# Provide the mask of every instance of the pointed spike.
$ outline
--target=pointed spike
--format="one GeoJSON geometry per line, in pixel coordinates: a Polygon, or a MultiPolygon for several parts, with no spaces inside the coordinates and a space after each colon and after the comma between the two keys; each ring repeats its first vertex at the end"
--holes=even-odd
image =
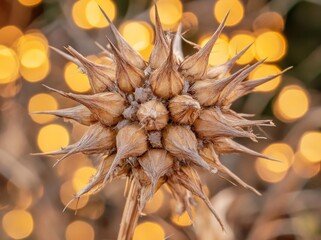
{"type": "Polygon", "coordinates": [[[83,66],[79,60],[77,58],[73,57],[70,55],[52,46],[49,46],[50,48],[65,58],[69,61],[73,62],[75,64],[83,71],[84,71],[83,66]]]}
{"type": "Polygon", "coordinates": [[[103,9],[99,6],[100,10],[110,25],[112,31],[116,39],[120,51],[126,60],[127,61],[136,67],[142,70],[146,68],[146,63],[137,51],[132,48],[125,40],[121,35],[118,30],[114,24],[110,19],[103,9]]]}
{"type": "Polygon", "coordinates": [[[82,105],[80,105],[75,107],[64,109],[52,110],[48,111],[44,111],[32,112],[32,114],[46,114],[55,115],[55,116],[73,120],[79,122],[80,124],[87,125],[87,126],[97,122],[97,120],[93,114],[92,114],[88,108],[82,105]]]}
{"type": "Polygon", "coordinates": [[[184,76],[185,77],[190,81],[193,82],[206,78],[207,75],[208,61],[210,54],[215,43],[224,27],[226,21],[230,11],[228,11],[228,12],[221,23],[218,28],[207,43],[206,43],[204,47],[193,55],[189,57],[186,58],[181,64],[179,69],[184,76]]]}
{"type": "Polygon", "coordinates": [[[230,72],[230,71],[235,64],[238,59],[254,44],[252,43],[251,43],[232,58],[230,60],[223,64],[219,66],[211,67],[207,75],[209,79],[219,79],[226,76],[227,73],[230,72]]]}
{"type": "Polygon", "coordinates": [[[182,62],[184,59],[184,57],[181,38],[182,30],[182,26],[181,22],[178,26],[177,31],[174,37],[173,51],[179,62],[182,62]]]}

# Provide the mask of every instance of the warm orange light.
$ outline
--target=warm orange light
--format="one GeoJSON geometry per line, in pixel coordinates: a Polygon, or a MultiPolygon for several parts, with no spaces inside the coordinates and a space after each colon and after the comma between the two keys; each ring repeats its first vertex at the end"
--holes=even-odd
{"type": "Polygon", "coordinates": [[[9,25],[0,29],[0,44],[6,45],[7,46],[11,46],[17,39],[23,35],[22,31],[16,26],[14,25],[9,25]]]}
{"type": "Polygon", "coordinates": [[[72,17],[76,25],[81,28],[86,29],[90,29],[94,27],[89,23],[89,22],[86,15],[86,8],[89,0],[81,0],[79,1],[75,1],[73,6],[72,9],[72,17]]]}
{"type": "Polygon", "coordinates": [[[291,122],[305,115],[309,108],[309,99],[308,95],[304,89],[299,86],[295,85],[290,85],[283,88],[275,102],[273,106],[273,111],[276,117],[282,121],[285,122],[291,122]]]}
{"type": "MultiPolygon", "coordinates": [[[[193,222],[187,212],[188,211],[184,211],[181,215],[178,215],[178,214],[174,212],[171,217],[171,221],[177,225],[185,227],[185,226],[189,226],[193,224],[193,222]]],[[[194,214],[194,209],[192,209],[192,213],[194,216],[195,212],[194,214]]]]}
{"type": "Polygon", "coordinates": [[[145,205],[144,212],[146,212],[148,214],[154,213],[158,211],[162,205],[164,200],[164,194],[162,189],[158,190],[151,200],[147,202],[146,207],[145,205]]]}
{"type": "MultiPolygon", "coordinates": [[[[160,18],[161,23],[165,31],[166,30],[177,30],[175,29],[182,17],[183,13],[183,9],[182,4],[180,0],[158,0],[157,2],[157,6],[160,18]]],[[[150,17],[151,21],[155,24],[155,9],[154,5],[150,10],[150,17]]]]}
{"type": "Polygon", "coordinates": [[[29,7],[33,7],[41,3],[43,1],[41,0],[18,0],[19,2],[20,3],[25,6],[29,7]]]}
{"type": "Polygon", "coordinates": [[[80,191],[82,189],[87,185],[89,181],[96,172],[97,171],[96,169],[92,167],[87,166],[85,167],[79,168],[74,174],[72,181],[73,186],[76,192],[80,191]]]}
{"type": "Polygon", "coordinates": [[[317,131],[311,131],[304,133],[300,140],[300,143],[299,148],[302,155],[309,161],[313,163],[316,163],[321,161],[321,132],[317,131]]]}
{"type": "MultiPolygon", "coordinates": [[[[59,192],[60,199],[63,204],[63,205],[67,205],[73,197],[77,192],[74,190],[73,186],[72,181],[68,181],[64,183],[63,183],[60,188],[60,194],[59,192]]],[[[73,210],[80,209],[86,206],[89,200],[89,196],[87,195],[85,195],[80,198],[79,197],[79,202],[77,199],[72,202],[68,205],[68,208],[73,210]]]]}
{"type": "Polygon", "coordinates": [[[88,2],[87,3],[85,7],[85,16],[87,20],[87,21],[92,27],[103,28],[108,26],[109,24],[108,22],[103,15],[99,7],[99,5],[112,21],[115,19],[117,11],[115,5],[112,1],[108,0],[85,0],[88,2]]]}
{"type": "Polygon", "coordinates": [[[198,19],[196,15],[192,12],[184,12],[182,16],[182,18],[181,20],[183,28],[188,29],[197,29],[198,25],[198,19]]]}
{"type": "Polygon", "coordinates": [[[154,45],[153,44],[149,44],[145,49],[139,51],[140,54],[145,61],[149,61],[148,60],[152,51],[154,47],[154,45]]]}
{"type": "Polygon", "coordinates": [[[284,36],[277,32],[269,31],[263,33],[258,36],[255,42],[256,57],[259,61],[260,60],[267,58],[265,62],[272,62],[280,60],[285,54],[286,52],[287,44],[284,36]]]}
{"type": "Polygon", "coordinates": [[[2,45],[0,45],[0,84],[6,84],[14,81],[17,79],[19,72],[19,62],[16,54],[13,50],[2,45]]]}
{"type": "Polygon", "coordinates": [[[87,75],[82,73],[81,71],[76,64],[69,62],[65,65],[64,72],[64,78],[66,82],[70,89],[76,92],[80,92],[81,93],[86,92],[91,89],[87,75]]]}
{"type": "Polygon", "coordinates": [[[264,30],[279,31],[279,32],[283,31],[284,27],[284,21],[282,17],[279,13],[275,12],[265,12],[261,14],[254,20],[252,27],[253,26],[254,31],[264,30]]]}
{"type": "Polygon", "coordinates": [[[295,155],[293,166],[293,169],[295,173],[299,176],[303,178],[311,178],[317,175],[320,171],[320,162],[312,162],[303,156],[301,152],[297,152],[295,155]]]}
{"type": "MultiPolygon", "coordinates": [[[[217,40],[214,45],[211,52],[209,59],[209,64],[215,66],[220,65],[224,63],[228,60],[229,56],[228,45],[228,39],[226,35],[221,35],[217,40]]],[[[201,39],[200,43],[199,43],[202,48],[208,41],[209,41],[210,37],[209,35],[208,37],[201,39]]]]}
{"type": "MultiPolygon", "coordinates": [[[[255,69],[251,72],[249,76],[249,80],[254,80],[264,78],[268,76],[274,75],[279,73],[282,71],[275,65],[265,64],[261,64],[255,69]]],[[[275,90],[279,85],[281,82],[281,76],[279,76],[275,78],[264,84],[257,87],[256,88],[255,90],[258,91],[263,92],[267,92],[275,90]]]]}
{"type": "Polygon", "coordinates": [[[28,111],[30,115],[33,120],[34,121],[41,124],[50,122],[50,121],[54,119],[54,116],[50,115],[48,115],[32,114],[32,112],[48,110],[55,110],[58,108],[58,104],[55,98],[52,96],[48,94],[40,93],[30,98],[28,105],[28,111]]]}
{"type": "Polygon", "coordinates": [[[23,210],[13,210],[8,212],[3,216],[2,223],[3,229],[7,235],[11,238],[16,239],[22,239],[27,237],[32,233],[34,226],[33,218],[31,214],[27,211],[23,210]]]}
{"type": "Polygon", "coordinates": [[[293,161],[294,154],[292,149],[288,144],[282,143],[273,143],[264,149],[262,153],[267,156],[274,158],[283,162],[280,162],[270,161],[263,158],[258,158],[257,160],[261,166],[266,168],[271,171],[276,173],[283,172],[287,171],[291,165],[293,161]]]}
{"type": "MultiPolygon", "coordinates": [[[[231,58],[235,56],[235,55],[255,41],[255,38],[249,34],[241,33],[243,34],[238,34],[232,37],[229,43],[229,51],[231,58]]],[[[236,62],[238,64],[246,64],[251,62],[254,58],[254,53],[255,55],[254,48],[252,47],[246,51],[236,62]]]]}
{"type": "Polygon", "coordinates": [[[153,35],[153,30],[151,26],[146,22],[140,21],[128,21],[121,25],[119,30],[124,38],[135,50],[140,51],[148,47],[153,41],[154,36],[153,35]]]}
{"type": "Polygon", "coordinates": [[[133,240],[152,240],[150,239],[157,240],[161,240],[165,239],[165,233],[163,229],[159,224],[151,222],[146,222],[139,224],[136,228],[133,236],[133,240]]]}
{"type": "Polygon", "coordinates": [[[57,124],[51,124],[41,128],[38,134],[37,142],[38,144],[39,149],[43,152],[48,152],[58,150],[68,145],[69,143],[69,134],[67,130],[62,126],[57,124]]]}
{"type": "Polygon", "coordinates": [[[44,35],[40,32],[37,30],[29,30],[28,33],[20,37],[15,44],[17,49],[17,52],[20,58],[26,51],[28,51],[32,49],[37,49],[47,54],[48,52],[48,41],[44,35]]]}
{"type": "Polygon", "coordinates": [[[20,56],[20,61],[22,66],[26,68],[37,68],[41,66],[47,59],[46,53],[38,49],[30,49],[26,51],[20,56]]]}
{"type": "Polygon", "coordinates": [[[40,65],[38,67],[32,68],[27,68],[22,65],[20,69],[20,72],[22,76],[26,81],[34,83],[34,82],[38,82],[44,80],[49,73],[51,68],[50,63],[48,58],[46,58],[44,62],[40,65]]]}
{"type": "Polygon", "coordinates": [[[82,221],[75,221],[71,223],[70,223],[66,229],[65,235],[65,239],[68,240],[94,240],[95,238],[95,233],[93,228],[89,223],[82,221]]]}
{"type": "Polygon", "coordinates": [[[220,0],[218,1],[217,1],[214,7],[214,15],[217,21],[221,23],[228,11],[230,11],[230,13],[226,22],[226,26],[233,26],[239,23],[242,19],[244,15],[244,8],[240,0],[220,0]]]}
{"type": "Polygon", "coordinates": [[[257,161],[256,160],[255,167],[256,171],[259,176],[263,181],[271,183],[276,183],[281,181],[286,176],[287,172],[278,172],[278,173],[270,171],[270,170],[266,168],[261,166],[261,164],[257,161]]]}

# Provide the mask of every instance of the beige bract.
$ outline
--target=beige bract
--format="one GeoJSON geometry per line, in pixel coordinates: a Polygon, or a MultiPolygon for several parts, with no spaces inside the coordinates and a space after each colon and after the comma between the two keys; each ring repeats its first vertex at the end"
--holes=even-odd
{"type": "Polygon", "coordinates": [[[173,196],[181,208],[177,209],[191,213],[191,196],[195,195],[204,201],[223,229],[224,227],[205,193],[196,168],[201,168],[229,179],[257,193],[255,189],[244,182],[222,164],[219,159],[221,154],[244,153],[265,158],[269,160],[274,160],[239,144],[231,139],[242,137],[256,141],[260,137],[253,132],[252,127],[274,126],[271,120],[248,120],[244,114],[239,114],[230,109],[232,102],[249,93],[257,86],[271,80],[277,75],[255,80],[247,81],[248,74],[263,62],[261,61],[229,74],[234,64],[250,46],[246,48],[224,64],[219,66],[208,66],[209,55],[224,26],[228,14],[205,46],[192,55],[184,57],[181,51],[181,34],[179,29],[177,35],[165,34],[161,26],[156,6],[155,46],[147,62],[125,41],[111,21],[107,17],[116,40],[117,47],[108,39],[107,48],[101,53],[113,63],[108,66],[95,63],[86,58],[71,47],[67,48],[71,55],[57,51],[76,64],[88,76],[93,93],[88,95],[68,93],[48,87],[47,88],[80,104],[76,107],[54,111],[39,112],[43,114],[51,114],[89,126],[88,130],[78,142],[57,151],[43,154],[54,155],[62,155],[58,162],[75,153],[81,152],[85,154],[100,154],[101,160],[97,173],[91,179],[87,186],[74,196],[75,200],[84,194],[96,192],[113,179],[122,177],[128,180],[127,200],[121,224],[118,240],[127,240],[131,239],[139,217],[146,203],[162,185],[167,184],[173,196]]]}

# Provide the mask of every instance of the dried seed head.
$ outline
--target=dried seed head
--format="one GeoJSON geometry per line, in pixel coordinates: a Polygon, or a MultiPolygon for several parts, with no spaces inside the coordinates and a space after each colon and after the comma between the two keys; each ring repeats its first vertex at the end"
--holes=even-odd
{"type": "Polygon", "coordinates": [[[86,107],[84,105],[80,105],[75,107],[64,109],[47,111],[33,112],[33,114],[49,114],[54,115],[58,117],[61,117],[67,120],[73,120],[81,124],[85,125],[89,125],[93,124],[98,121],[95,117],[93,113],[86,107]]]}
{"type": "Polygon", "coordinates": [[[183,79],[178,71],[177,61],[173,53],[173,47],[172,49],[173,40],[170,49],[169,55],[165,62],[151,74],[150,79],[150,83],[153,93],[157,96],[167,99],[180,94],[183,89],[184,83],[183,79]]]}
{"type": "Polygon", "coordinates": [[[161,25],[161,23],[159,18],[158,11],[156,4],[155,5],[155,40],[154,47],[150,55],[149,60],[149,65],[152,69],[156,69],[160,67],[168,56],[169,54],[169,45],[161,25]]]}
{"type": "Polygon", "coordinates": [[[144,71],[134,65],[133,65],[126,59],[123,56],[110,41],[111,48],[113,53],[114,53],[116,64],[116,76],[118,87],[123,91],[127,93],[132,93],[136,90],[135,89],[143,85],[145,77],[144,75],[144,71]]]}
{"type": "Polygon", "coordinates": [[[173,158],[166,150],[160,149],[152,149],[148,151],[141,157],[138,160],[140,164],[143,168],[148,177],[149,177],[152,184],[152,190],[154,193],[154,191],[156,184],[160,178],[161,177],[165,175],[171,168],[173,164],[173,158]]]}
{"type": "Polygon", "coordinates": [[[180,71],[183,75],[186,78],[191,82],[193,82],[206,78],[207,74],[208,64],[208,60],[213,47],[220,34],[224,27],[224,25],[229,13],[225,16],[225,17],[216,31],[212,36],[205,46],[193,55],[188,57],[184,60],[180,66],[180,71]]]}
{"type": "Polygon", "coordinates": [[[178,123],[183,124],[187,124],[192,125],[194,122],[198,117],[200,113],[201,108],[199,103],[189,95],[179,95],[170,100],[169,105],[169,109],[171,116],[172,120],[178,123]]]}
{"type": "Polygon", "coordinates": [[[95,63],[89,60],[82,55],[70,46],[66,49],[76,58],[77,58],[82,65],[88,77],[89,81],[89,82],[94,93],[105,92],[103,91],[109,90],[113,90],[115,85],[115,69],[111,67],[95,63]]]}
{"type": "Polygon", "coordinates": [[[109,92],[99,93],[91,95],[85,95],[69,93],[66,93],[46,86],[47,88],[64,96],[72,99],[82,104],[87,107],[102,124],[109,126],[113,125],[120,121],[122,114],[126,107],[127,102],[120,94],[113,92],[109,92]]]}
{"type": "Polygon", "coordinates": [[[160,101],[154,100],[152,100],[145,103],[141,104],[137,112],[137,117],[140,122],[145,128],[147,130],[160,130],[164,128],[167,124],[169,118],[167,109],[166,108],[160,101]]]}
{"type": "Polygon", "coordinates": [[[176,157],[182,160],[188,160],[195,164],[204,168],[212,172],[216,172],[216,169],[211,168],[199,155],[197,149],[197,140],[193,132],[185,127],[174,125],[169,125],[164,129],[163,136],[163,142],[164,148],[176,157]]]}
{"type": "Polygon", "coordinates": [[[115,158],[109,171],[106,175],[105,179],[108,179],[110,176],[114,171],[116,167],[120,162],[122,160],[130,157],[134,157],[142,155],[142,154],[148,150],[147,137],[144,130],[137,124],[132,124],[130,125],[124,126],[123,128],[119,130],[116,137],[116,141],[117,153],[115,158]]]}
{"type": "Polygon", "coordinates": [[[201,111],[199,118],[195,121],[193,125],[197,134],[202,138],[211,140],[220,137],[224,136],[225,137],[246,137],[251,139],[256,142],[256,136],[252,133],[244,130],[240,128],[238,128],[231,126],[226,122],[222,119],[222,117],[219,112],[214,109],[216,108],[209,108],[211,109],[206,109],[201,111]]]}

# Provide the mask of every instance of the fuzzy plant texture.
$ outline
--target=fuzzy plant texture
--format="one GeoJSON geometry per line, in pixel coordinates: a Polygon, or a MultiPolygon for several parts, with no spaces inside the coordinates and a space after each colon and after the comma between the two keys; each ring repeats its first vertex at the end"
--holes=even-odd
{"type": "Polygon", "coordinates": [[[118,240],[130,240],[146,203],[162,185],[167,184],[177,204],[178,213],[185,211],[191,215],[191,200],[194,195],[203,200],[224,230],[224,226],[204,191],[196,168],[201,168],[217,174],[259,194],[255,189],[244,182],[220,162],[220,155],[234,153],[244,153],[273,160],[234,141],[233,138],[248,138],[256,142],[260,137],[252,132],[252,127],[274,126],[272,120],[248,120],[251,115],[237,113],[230,108],[234,101],[251,92],[254,88],[271,80],[282,73],[261,79],[246,81],[247,75],[265,61],[260,61],[252,65],[248,65],[233,73],[229,73],[235,63],[251,46],[247,47],[223,65],[217,66],[208,66],[208,61],[212,48],[224,27],[228,14],[203,48],[193,44],[197,52],[189,56],[183,56],[181,43],[182,39],[180,27],[175,35],[163,32],[156,6],[155,7],[155,45],[147,62],[127,43],[106,15],[117,43],[117,47],[109,40],[106,48],[101,47],[103,56],[112,63],[108,65],[94,63],[71,47],[66,48],[70,55],[54,49],[79,66],[78,67],[88,76],[93,93],[89,95],[68,93],[45,86],[49,89],[80,104],[75,107],[54,111],[38,112],[44,114],[51,114],[89,126],[87,130],[79,141],[55,152],[43,153],[51,156],[61,155],[57,163],[71,155],[79,152],[90,155],[99,153],[101,161],[96,173],[85,188],[76,194],[72,200],[78,199],[84,194],[97,192],[108,182],[116,178],[127,178],[126,204],[119,230],[118,240]]]}

